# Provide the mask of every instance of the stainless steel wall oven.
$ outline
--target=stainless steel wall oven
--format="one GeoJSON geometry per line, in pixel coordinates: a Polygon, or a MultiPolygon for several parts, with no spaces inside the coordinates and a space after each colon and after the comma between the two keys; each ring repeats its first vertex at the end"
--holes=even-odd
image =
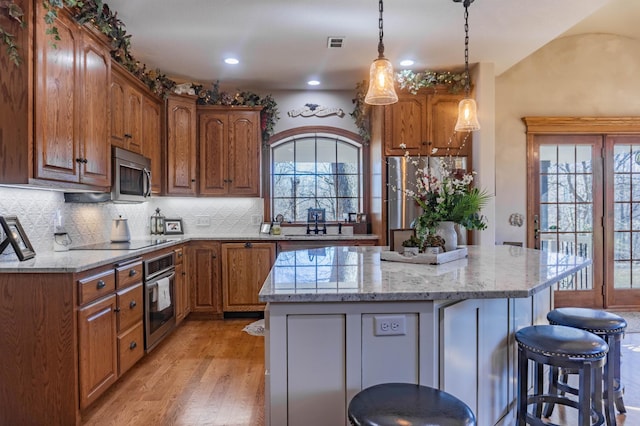
{"type": "Polygon", "coordinates": [[[149,352],[166,336],[175,328],[175,297],[174,284],[175,280],[174,253],[171,252],[145,261],[144,263],[145,291],[144,289],[145,307],[145,350],[149,352]]]}

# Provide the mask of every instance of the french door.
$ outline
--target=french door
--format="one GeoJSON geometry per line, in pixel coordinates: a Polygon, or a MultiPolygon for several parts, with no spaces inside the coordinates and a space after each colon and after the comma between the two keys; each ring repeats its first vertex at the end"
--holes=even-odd
{"type": "Polygon", "coordinates": [[[531,132],[532,125],[528,129],[528,217],[527,246],[547,250],[568,256],[575,255],[592,258],[592,266],[555,284],[555,306],[577,306],[601,308],[632,309],[640,307],[640,134],[606,134],[595,131],[590,134],[538,134],[531,132]]]}

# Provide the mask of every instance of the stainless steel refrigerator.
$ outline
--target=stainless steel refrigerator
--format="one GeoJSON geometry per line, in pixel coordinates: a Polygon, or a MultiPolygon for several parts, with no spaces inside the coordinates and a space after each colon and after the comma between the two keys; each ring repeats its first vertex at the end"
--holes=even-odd
{"type": "MultiPolygon", "coordinates": [[[[421,209],[414,199],[407,196],[404,191],[407,189],[412,190],[416,190],[416,170],[429,166],[437,176],[441,157],[423,157],[410,159],[406,157],[387,157],[387,230],[402,229],[412,228],[413,222],[421,213],[421,209]],[[417,165],[413,163],[417,160],[417,165]]],[[[466,157],[455,157],[451,159],[455,162],[455,168],[461,168],[466,169],[466,157]]],[[[389,241],[390,235],[387,236],[389,241]]]]}

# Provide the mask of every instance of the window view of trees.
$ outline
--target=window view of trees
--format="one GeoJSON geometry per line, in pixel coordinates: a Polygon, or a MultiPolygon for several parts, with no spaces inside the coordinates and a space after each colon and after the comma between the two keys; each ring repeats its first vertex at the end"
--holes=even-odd
{"type": "Polygon", "coordinates": [[[614,192],[613,196],[614,206],[614,220],[613,238],[614,244],[615,288],[640,288],[640,145],[621,145],[614,145],[613,169],[614,173],[614,192]]]}
{"type": "Polygon", "coordinates": [[[348,214],[362,211],[362,170],[361,145],[336,135],[307,134],[292,137],[271,146],[271,198],[273,216],[283,215],[285,221],[306,222],[308,209],[315,208],[325,209],[325,221],[342,221],[348,219],[348,214]]]}

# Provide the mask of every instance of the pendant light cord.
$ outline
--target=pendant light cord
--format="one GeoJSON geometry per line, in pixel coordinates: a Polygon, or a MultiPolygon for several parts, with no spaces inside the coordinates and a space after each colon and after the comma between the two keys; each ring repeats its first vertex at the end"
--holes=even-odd
{"type": "Polygon", "coordinates": [[[383,29],[383,1],[379,0],[379,42],[378,47],[379,59],[384,58],[383,29]]]}
{"type": "Polygon", "coordinates": [[[465,49],[464,53],[465,67],[465,76],[466,80],[465,87],[465,96],[469,99],[470,91],[470,85],[469,60],[469,38],[468,11],[468,7],[470,3],[468,0],[464,0],[464,18],[465,22],[464,26],[465,34],[465,49]]]}

